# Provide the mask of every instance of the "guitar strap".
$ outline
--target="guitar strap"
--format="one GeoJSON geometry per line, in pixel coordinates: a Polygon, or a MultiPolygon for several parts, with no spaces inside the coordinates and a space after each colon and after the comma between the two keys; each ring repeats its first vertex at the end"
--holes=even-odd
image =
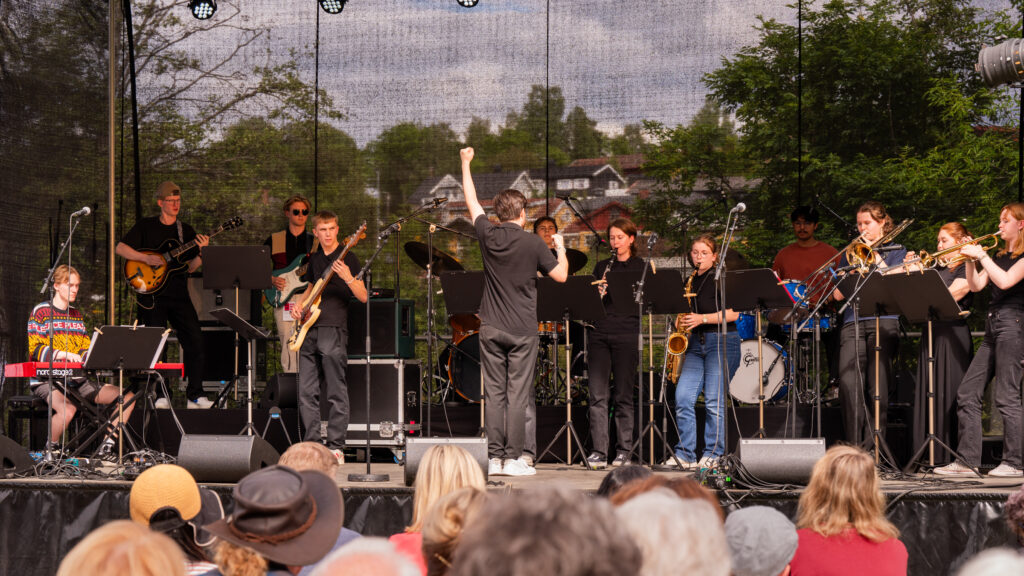
{"type": "Polygon", "coordinates": [[[181,221],[180,219],[176,221],[177,232],[179,241],[180,244],[184,244],[183,235],[183,226],[181,221]]]}

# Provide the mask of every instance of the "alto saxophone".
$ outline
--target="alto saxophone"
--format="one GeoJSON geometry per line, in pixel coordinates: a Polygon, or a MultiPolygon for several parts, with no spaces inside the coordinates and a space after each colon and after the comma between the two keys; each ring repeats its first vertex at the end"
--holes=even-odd
{"type": "MultiPolygon", "coordinates": [[[[671,382],[677,382],[683,361],[683,357],[688,347],[688,337],[690,333],[690,329],[684,327],[681,331],[677,331],[672,333],[667,337],[665,345],[666,351],[666,372],[671,382]]],[[[697,273],[696,268],[687,280],[684,290],[684,297],[686,297],[691,310],[693,309],[693,299],[692,286],[693,280],[697,273]]],[[[681,316],[679,314],[676,319],[676,324],[681,316]]]]}

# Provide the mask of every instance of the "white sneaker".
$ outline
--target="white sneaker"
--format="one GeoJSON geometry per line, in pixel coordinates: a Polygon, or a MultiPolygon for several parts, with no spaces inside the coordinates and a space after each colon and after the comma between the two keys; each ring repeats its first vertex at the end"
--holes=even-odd
{"type": "Polygon", "coordinates": [[[534,466],[534,458],[531,456],[526,454],[522,454],[521,458],[526,464],[530,466],[534,466]]]}
{"type": "Polygon", "coordinates": [[[199,397],[196,401],[188,400],[187,403],[187,409],[208,409],[215,405],[213,401],[205,397],[199,397]]]}
{"type": "Polygon", "coordinates": [[[660,467],[673,469],[686,470],[693,469],[697,464],[689,461],[682,458],[678,458],[678,462],[682,465],[680,468],[676,458],[670,457],[660,464],[660,467]]]}
{"type": "Polygon", "coordinates": [[[165,397],[161,397],[155,400],[154,407],[157,409],[170,409],[171,405],[170,401],[165,397]]]}
{"type": "Polygon", "coordinates": [[[712,457],[704,456],[698,461],[694,467],[695,468],[700,470],[713,468],[717,465],[718,459],[712,457]]]}
{"type": "Polygon", "coordinates": [[[1020,477],[1024,476],[1024,471],[1004,462],[987,473],[988,477],[1020,477]]]}
{"type": "Polygon", "coordinates": [[[334,449],[330,450],[337,460],[338,464],[342,466],[345,462],[344,453],[340,450],[334,449]]]}
{"type": "Polygon", "coordinates": [[[490,458],[488,466],[488,476],[496,476],[503,475],[503,466],[502,459],[498,458],[490,458]]]}
{"type": "Polygon", "coordinates": [[[536,469],[528,464],[521,458],[517,459],[510,459],[506,460],[502,472],[504,475],[511,476],[531,476],[536,474],[536,469]]]}
{"type": "Polygon", "coordinates": [[[940,467],[934,469],[933,472],[939,475],[948,476],[967,477],[976,476],[975,472],[969,467],[963,464],[958,461],[954,461],[953,463],[940,467]]]}

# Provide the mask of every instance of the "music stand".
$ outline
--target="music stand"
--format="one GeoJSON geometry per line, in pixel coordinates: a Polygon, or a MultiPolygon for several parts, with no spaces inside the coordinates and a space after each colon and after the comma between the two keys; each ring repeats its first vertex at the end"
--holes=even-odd
{"type": "MultiPolygon", "coordinates": [[[[239,314],[239,290],[262,290],[272,287],[272,262],[269,246],[208,246],[203,249],[203,288],[207,290],[234,290],[234,315],[239,314]]],[[[238,330],[234,340],[235,351],[232,380],[218,392],[214,405],[221,405],[225,402],[228,392],[234,389],[238,379],[239,344],[238,330]]],[[[252,354],[250,360],[256,356],[252,354]]]]}
{"type": "MultiPolygon", "coordinates": [[[[601,297],[592,275],[569,276],[563,284],[550,278],[537,278],[537,321],[564,321],[564,331],[566,335],[566,353],[565,357],[567,378],[571,371],[572,347],[569,324],[571,320],[582,321],[596,321],[605,317],[605,312],[601,297]]],[[[567,456],[564,464],[572,465],[572,442],[575,438],[580,457],[588,469],[595,469],[587,460],[578,434],[574,427],[572,419],[571,385],[567,379],[566,386],[566,421],[536,460],[540,463],[564,431],[567,435],[567,456]]]]}
{"type": "MultiPolygon", "coordinates": [[[[123,375],[125,370],[149,370],[155,365],[165,345],[169,330],[160,327],[119,326],[106,325],[95,329],[86,357],[83,368],[87,370],[109,370],[118,372],[118,424],[114,429],[118,434],[118,466],[123,465],[123,445],[126,429],[123,420],[123,375]]],[[[135,445],[129,437],[129,443],[135,445]]]]}
{"type": "Polygon", "coordinates": [[[769,309],[791,307],[795,302],[773,270],[766,268],[726,272],[726,297],[731,309],[738,311],[751,311],[755,314],[758,345],[758,363],[759,385],[758,401],[759,413],[759,427],[753,437],[763,438],[767,436],[764,424],[764,390],[768,376],[763,367],[763,350],[764,332],[762,326],[762,312],[769,309]]]}
{"type": "Polygon", "coordinates": [[[246,367],[247,377],[247,422],[239,434],[245,433],[251,437],[255,430],[253,423],[253,387],[255,375],[256,341],[269,339],[269,331],[255,327],[227,308],[221,308],[210,311],[210,315],[233,330],[236,334],[236,338],[244,338],[247,342],[248,358],[246,367]]]}
{"type": "MultiPolygon", "coordinates": [[[[905,318],[910,322],[916,324],[925,323],[927,327],[928,365],[927,399],[928,431],[926,438],[914,453],[903,471],[909,472],[922,456],[927,447],[928,453],[928,467],[935,467],[935,443],[946,449],[951,455],[962,462],[966,462],[958,452],[936,436],[934,427],[935,417],[935,364],[932,329],[934,321],[955,321],[963,317],[963,313],[939,274],[935,269],[884,276],[885,283],[891,286],[905,318]]],[[[977,475],[982,476],[978,470],[972,468],[977,475]]]]}
{"type": "MultiPolygon", "coordinates": [[[[441,274],[440,278],[447,314],[478,314],[483,294],[485,282],[485,273],[481,271],[454,271],[441,274]]],[[[483,370],[478,368],[480,375],[480,427],[479,432],[482,436],[485,432],[485,409],[483,377],[483,370]]],[[[464,354],[464,357],[475,363],[479,366],[479,360],[470,356],[446,341],[450,354],[464,354]]],[[[427,423],[426,437],[430,436],[431,424],[430,413],[428,400],[427,423]]],[[[429,398],[433,399],[433,376],[430,380],[429,398]]],[[[432,357],[427,359],[431,365],[431,374],[434,369],[434,361],[432,357]]]]}
{"type": "MultiPolygon", "coordinates": [[[[654,314],[674,315],[690,311],[683,293],[683,281],[679,270],[670,269],[648,275],[644,280],[644,291],[639,310],[635,298],[634,290],[638,285],[643,275],[642,271],[623,271],[611,272],[607,275],[608,291],[614,312],[621,315],[641,314],[641,311],[646,311],[653,345],[653,323],[650,318],[654,314]]],[[[654,434],[661,438],[664,453],[668,445],[665,429],[668,423],[667,416],[666,383],[663,377],[658,402],[653,401],[653,380],[648,381],[648,421],[637,436],[637,441],[630,453],[629,458],[635,452],[642,465],[642,439],[645,434],[650,433],[650,453],[651,465],[655,466],[654,449],[654,434]],[[657,404],[663,408],[662,429],[654,425],[654,408],[657,404]]],[[[637,408],[637,424],[642,420],[643,389],[642,366],[638,366],[638,379],[640,404],[637,408]]],[[[642,327],[638,340],[638,358],[642,358],[642,327]]],[[[649,377],[653,379],[653,366],[649,377]]]]}

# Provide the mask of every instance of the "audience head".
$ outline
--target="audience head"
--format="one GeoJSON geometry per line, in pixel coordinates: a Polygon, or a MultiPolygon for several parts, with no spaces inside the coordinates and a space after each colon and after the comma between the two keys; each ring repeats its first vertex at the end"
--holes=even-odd
{"type": "Polygon", "coordinates": [[[725,524],[725,535],[732,563],[732,575],[737,576],[778,576],[785,573],[796,551],[798,543],[798,535],[794,524],[782,513],[772,508],[764,506],[751,506],[731,513],[727,518],[725,524]]]}
{"type": "Polygon", "coordinates": [[[981,552],[966,562],[957,572],[957,576],[1003,576],[1013,574],[1024,574],[1024,558],[1018,551],[1002,548],[992,548],[981,552]]]}
{"type": "Polygon", "coordinates": [[[441,497],[455,490],[468,486],[484,489],[487,485],[481,467],[468,451],[461,447],[453,444],[438,444],[428,448],[421,460],[416,474],[412,523],[407,528],[407,532],[419,532],[422,527],[423,517],[441,497]]]}
{"type": "Polygon", "coordinates": [[[427,566],[427,576],[440,576],[446,574],[451,565],[452,558],[465,526],[474,514],[484,503],[487,495],[485,490],[474,486],[468,486],[445,495],[433,505],[424,518],[422,528],[422,550],[427,566]]]}
{"type": "Polygon", "coordinates": [[[1018,545],[1024,546],[1024,487],[1023,487],[1009,497],[1004,508],[1004,516],[1010,529],[1016,536],[1018,545]]]}
{"type": "Polygon", "coordinates": [[[168,535],[180,546],[188,559],[196,561],[208,561],[209,557],[205,549],[215,544],[215,537],[201,527],[224,518],[224,512],[219,496],[211,490],[199,487],[190,473],[182,467],[171,464],[159,464],[144,471],[134,482],[130,493],[129,510],[132,520],[155,531],[168,535]]]}
{"type": "Polygon", "coordinates": [[[860,447],[841,445],[830,448],[822,459],[815,464],[809,485],[799,498],[797,527],[810,529],[826,537],[840,534],[852,526],[860,535],[874,542],[879,542],[899,536],[898,530],[884,515],[885,501],[872,457],[860,447]]]}
{"type": "Polygon", "coordinates": [[[557,574],[561,576],[617,576],[634,573],[641,560],[639,550],[627,533],[615,519],[611,506],[606,501],[563,487],[546,487],[526,492],[517,492],[501,497],[488,497],[486,503],[470,520],[456,549],[449,575],[454,576],[537,576],[541,574],[557,574]]]}
{"type": "Polygon", "coordinates": [[[597,490],[596,494],[601,497],[610,498],[621,489],[628,484],[651,477],[653,473],[649,468],[637,465],[628,465],[615,468],[606,474],[597,490]]]}
{"type": "Polygon", "coordinates": [[[311,576],[421,576],[420,569],[405,557],[398,553],[393,544],[386,539],[375,537],[364,537],[354,540],[326,556],[313,572],[311,576]]]}
{"type": "Polygon", "coordinates": [[[318,471],[298,471],[282,466],[272,466],[252,473],[243,478],[234,489],[235,508],[231,516],[207,526],[208,530],[230,545],[217,552],[218,562],[231,560],[232,546],[247,549],[271,562],[286,566],[303,566],[315,564],[329,552],[338,538],[343,520],[340,490],[333,479],[318,471]]]}
{"type": "Polygon", "coordinates": [[[129,520],[116,520],[108,523],[93,531],[77,544],[65,557],[58,568],[56,576],[185,576],[185,559],[180,549],[168,536],[153,531],[144,526],[129,520]]]}
{"type": "Polygon", "coordinates": [[[285,466],[297,471],[306,471],[313,470],[322,472],[330,478],[335,478],[340,465],[337,458],[330,449],[318,442],[306,441],[291,445],[280,457],[278,465],[285,466]]]}
{"type": "Polygon", "coordinates": [[[615,494],[611,498],[611,504],[619,506],[637,496],[644,493],[660,488],[666,489],[682,499],[695,499],[707,501],[717,513],[720,525],[725,520],[725,516],[717,497],[709,490],[701,485],[691,477],[683,476],[677,476],[669,477],[661,475],[652,475],[647,478],[625,485],[615,494]]]}
{"type": "Polygon", "coordinates": [[[730,572],[729,554],[722,528],[714,507],[705,501],[697,499],[682,499],[663,487],[639,495],[618,507],[615,512],[621,524],[640,548],[642,559],[641,576],[667,576],[681,574],[700,574],[704,576],[728,576],[730,572]]]}

